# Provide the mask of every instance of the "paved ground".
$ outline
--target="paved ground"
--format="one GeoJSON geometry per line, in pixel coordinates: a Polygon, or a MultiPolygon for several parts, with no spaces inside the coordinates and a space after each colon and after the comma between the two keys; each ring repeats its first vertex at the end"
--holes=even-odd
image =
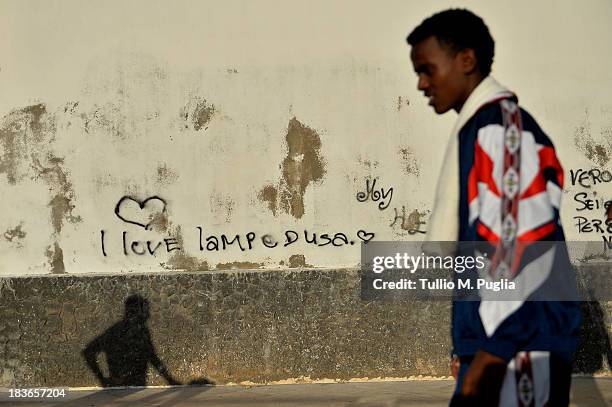
{"type": "MultiPolygon", "coordinates": [[[[23,407],[34,406],[108,407],[117,406],[133,406],[186,407],[197,406],[224,407],[253,406],[260,407],[269,406],[290,407],[390,407],[409,406],[414,407],[437,406],[446,406],[453,387],[453,381],[410,381],[402,382],[323,384],[277,385],[269,386],[249,386],[184,387],[110,390],[69,390],[67,395],[63,400],[53,399],[42,400],[8,399],[9,394],[7,389],[0,390],[0,403],[2,407],[12,405],[23,407]]],[[[572,406],[589,407],[612,406],[612,378],[600,378],[576,377],[573,382],[572,397],[572,406]]]]}

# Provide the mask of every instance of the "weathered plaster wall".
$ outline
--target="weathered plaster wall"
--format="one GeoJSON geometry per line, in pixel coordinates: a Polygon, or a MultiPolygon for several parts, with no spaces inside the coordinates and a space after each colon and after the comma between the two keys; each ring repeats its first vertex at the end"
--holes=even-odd
{"type": "MultiPolygon", "coordinates": [[[[430,5],[400,1],[377,3],[352,1],[292,3],[276,1],[246,2],[173,2],[172,7],[160,2],[47,3],[28,1],[16,3],[2,2],[0,17],[0,182],[0,275],[181,270],[313,266],[325,268],[356,266],[361,240],[421,240],[429,213],[445,140],[455,113],[436,118],[417,91],[404,37],[422,18],[455,2],[445,1],[430,5]]],[[[602,217],[604,209],[580,210],[585,199],[594,198],[594,204],[610,198],[612,171],[612,104],[610,100],[612,57],[604,52],[611,34],[612,4],[596,0],[584,6],[568,0],[549,3],[468,1],[464,4],[484,17],[498,44],[493,73],[515,91],[555,142],[567,173],[567,191],[563,215],[569,239],[601,241],[611,235],[585,223],[602,217]],[[599,170],[599,182],[592,174],[582,179],[578,170],[599,170]],[[579,234],[574,216],[584,216],[579,234]]]]}
{"type": "MultiPolygon", "coordinates": [[[[423,18],[450,5],[464,5],[483,16],[497,42],[494,76],[518,93],[521,101],[554,141],[566,172],[566,193],[562,215],[569,240],[601,241],[611,235],[596,228],[603,215],[603,201],[612,197],[612,56],[606,53],[611,36],[612,2],[595,0],[579,5],[572,0],[510,3],[476,0],[463,2],[349,1],[172,1],[40,2],[0,2],[0,343],[0,386],[97,385],[80,352],[124,316],[124,300],[138,294],[150,304],[149,331],[158,355],[182,383],[207,377],[219,383],[247,380],[261,382],[303,377],[345,379],[368,376],[448,375],[448,304],[440,302],[365,302],[358,298],[359,242],[370,240],[421,240],[427,224],[445,142],[455,113],[436,117],[417,90],[404,37],[423,18]]],[[[602,362],[609,345],[609,303],[586,303],[583,339],[576,366],[583,373],[608,369],[602,362]]],[[[134,354],[130,340],[118,343],[117,353],[134,354]]],[[[161,378],[152,373],[148,384],[162,384],[161,378]]]]}

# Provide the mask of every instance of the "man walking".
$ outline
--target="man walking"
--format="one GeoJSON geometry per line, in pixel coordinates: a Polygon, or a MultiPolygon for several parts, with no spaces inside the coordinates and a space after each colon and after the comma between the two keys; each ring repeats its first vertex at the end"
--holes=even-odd
{"type": "Polygon", "coordinates": [[[532,301],[533,294],[553,276],[557,260],[565,255],[564,247],[555,246],[543,253],[523,257],[526,246],[533,242],[554,242],[565,241],[559,217],[563,172],[552,143],[529,114],[518,106],[518,97],[490,76],[494,53],[494,41],[482,19],[467,10],[453,9],[440,12],[424,20],[408,37],[414,69],[418,76],[418,89],[422,91],[437,114],[453,110],[459,114],[447,146],[436,194],[427,241],[482,242],[493,248],[488,278],[495,280],[507,279],[515,282],[524,289],[525,296],[511,301],[498,301],[480,296],[476,301],[454,301],[452,319],[453,352],[458,362],[456,391],[451,405],[490,406],[568,406],[571,374],[571,358],[576,346],[580,322],[579,306],[573,301],[532,301]]]}

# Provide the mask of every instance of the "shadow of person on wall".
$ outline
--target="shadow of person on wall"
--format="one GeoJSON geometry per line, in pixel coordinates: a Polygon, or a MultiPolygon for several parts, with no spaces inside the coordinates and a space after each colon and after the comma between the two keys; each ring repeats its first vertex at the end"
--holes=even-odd
{"type": "Polygon", "coordinates": [[[148,365],[151,364],[170,385],[181,385],[169,372],[156,353],[147,324],[150,314],[148,300],[138,295],[131,295],[125,301],[125,314],[123,319],[112,326],[88,344],[82,353],[89,367],[96,376],[103,387],[146,386],[148,365]],[[101,353],[105,353],[108,366],[108,378],[103,373],[97,360],[101,353]]]}

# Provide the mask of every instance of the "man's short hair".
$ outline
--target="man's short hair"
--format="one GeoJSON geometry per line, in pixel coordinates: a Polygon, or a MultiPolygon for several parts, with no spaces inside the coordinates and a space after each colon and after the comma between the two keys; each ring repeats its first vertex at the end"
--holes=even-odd
{"type": "Polygon", "coordinates": [[[479,70],[481,74],[485,77],[490,73],[494,54],[494,41],[490,34],[488,29],[484,22],[480,17],[465,9],[450,9],[437,13],[426,19],[407,36],[407,42],[412,46],[426,39],[431,36],[435,36],[442,45],[446,45],[454,52],[458,52],[464,49],[470,48],[474,50],[476,57],[479,70]]]}

